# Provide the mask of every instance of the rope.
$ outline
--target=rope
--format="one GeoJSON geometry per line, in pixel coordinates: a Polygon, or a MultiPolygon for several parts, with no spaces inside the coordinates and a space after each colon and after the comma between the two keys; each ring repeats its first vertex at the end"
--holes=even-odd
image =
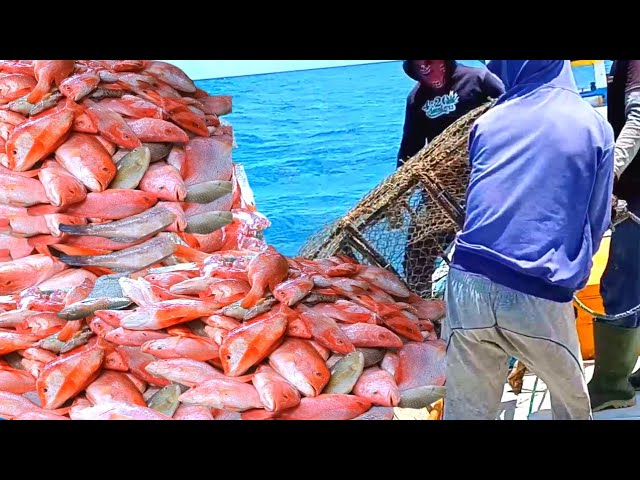
{"type": "Polygon", "coordinates": [[[634,315],[640,311],[640,304],[627,311],[620,313],[621,314],[609,315],[594,311],[586,305],[574,294],[574,301],[578,307],[590,315],[598,319],[609,322],[616,321],[634,315]]]}
{"type": "MultiPolygon", "coordinates": [[[[609,322],[615,321],[632,316],[640,312],[640,304],[622,313],[611,315],[594,311],[586,305],[578,298],[576,293],[574,296],[574,301],[579,308],[595,318],[602,321],[609,322]]],[[[622,200],[617,200],[615,208],[617,212],[612,226],[612,230],[618,225],[628,220],[630,220],[637,225],[640,225],[640,218],[628,210],[626,201],[622,200]]]]}

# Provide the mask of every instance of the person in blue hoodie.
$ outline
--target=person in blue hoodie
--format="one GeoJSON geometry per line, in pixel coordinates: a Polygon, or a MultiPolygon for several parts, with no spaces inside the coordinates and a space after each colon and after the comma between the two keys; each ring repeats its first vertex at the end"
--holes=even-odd
{"type": "Polygon", "coordinates": [[[572,300],[574,293],[585,287],[592,267],[592,259],[610,225],[614,162],[614,140],[612,127],[579,95],[568,60],[492,60],[487,67],[504,82],[506,93],[472,127],[469,140],[471,170],[464,225],[456,240],[446,292],[447,310],[444,335],[447,340],[445,419],[496,419],[507,374],[509,356],[518,358],[547,385],[551,396],[552,415],[556,419],[590,419],[592,414],[577,334],[572,300]]]}

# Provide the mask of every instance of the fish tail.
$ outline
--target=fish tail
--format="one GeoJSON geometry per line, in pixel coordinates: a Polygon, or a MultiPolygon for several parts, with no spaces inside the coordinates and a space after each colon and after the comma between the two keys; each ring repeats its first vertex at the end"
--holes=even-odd
{"type": "Polygon", "coordinates": [[[67,265],[80,267],[84,266],[91,265],[91,256],[77,256],[64,254],[59,251],[55,249],[49,249],[51,255],[67,265]]]}
{"type": "Polygon", "coordinates": [[[88,226],[86,225],[59,224],[59,228],[60,232],[67,233],[71,235],[83,235],[87,234],[88,230],[88,226]]]}
{"type": "Polygon", "coordinates": [[[58,340],[65,342],[71,339],[73,335],[80,331],[83,321],[84,320],[72,320],[67,322],[67,323],[58,333],[58,340]]]}
{"type": "Polygon", "coordinates": [[[35,105],[49,92],[50,86],[45,82],[40,81],[36,86],[29,94],[27,98],[27,102],[35,105]]]}
{"type": "Polygon", "coordinates": [[[242,301],[241,303],[241,307],[247,309],[254,307],[264,296],[264,288],[256,283],[252,287],[250,291],[242,301]]]}
{"type": "Polygon", "coordinates": [[[52,245],[56,250],[61,252],[64,254],[72,256],[104,255],[113,252],[110,250],[98,249],[83,247],[77,247],[58,243],[52,245]]]}
{"type": "Polygon", "coordinates": [[[174,255],[189,262],[202,262],[210,256],[197,250],[186,246],[180,245],[176,245],[176,247],[174,255]]]}

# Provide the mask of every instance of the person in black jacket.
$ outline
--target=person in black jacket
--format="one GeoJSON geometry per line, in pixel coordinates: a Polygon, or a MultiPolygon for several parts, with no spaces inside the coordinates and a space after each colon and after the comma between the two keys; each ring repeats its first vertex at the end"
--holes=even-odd
{"type": "MultiPolygon", "coordinates": [[[[454,60],[404,60],[403,65],[405,73],[418,82],[408,96],[407,101],[403,136],[397,158],[398,168],[415,155],[437,136],[461,117],[490,100],[500,97],[504,92],[504,86],[501,80],[486,68],[476,68],[460,65],[454,60]]],[[[435,259],[426,254],[431,253],[429,241],[422,238],[424,233],[419,227],[419,216],[428,202],[424,192],[415,213],[418,224],[410,224],[405,252],[403,267],[407,284],[418,295],[429,295],[431,279],[435,266],[435,259]]]]}
{"type": "Polygon", "coordinates": [[[504,93],[504,86],[500,79],[485,68],[476,68],[460,65],[454,60],[405,60],[402,65],[407,75],[418,82],[408,96],[407,101],[403,136],[398,155],[397,164],[398,168],[407,160],[415,155],[445,129],[465,114],[487,102],[489,98],[497,98],[504,93]]]}

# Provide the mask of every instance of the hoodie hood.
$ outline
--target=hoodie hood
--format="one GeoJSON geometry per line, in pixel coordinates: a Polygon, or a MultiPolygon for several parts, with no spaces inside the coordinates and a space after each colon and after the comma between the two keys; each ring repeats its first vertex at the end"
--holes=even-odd
{"type": "Polygon", "coordinates": [[[502,80],[506,91],[499,104],[510,98],[523,96],[543,86],[566,89],[578,94],[577,88],[569,60],[491,60],[487,66],[488,69],[502,80]]]}
{"type": "MultiPolygon", "coordinates": [[[[407,76],[416,81],[419,81],[419,77],[416,72],[413,64],[411,60],[403,60],[403,69],[407,76]]],[[[447,71],[447,75],[450,79],[457,66],[457,62],[454,60],[446,60],[447,71]]]]}

